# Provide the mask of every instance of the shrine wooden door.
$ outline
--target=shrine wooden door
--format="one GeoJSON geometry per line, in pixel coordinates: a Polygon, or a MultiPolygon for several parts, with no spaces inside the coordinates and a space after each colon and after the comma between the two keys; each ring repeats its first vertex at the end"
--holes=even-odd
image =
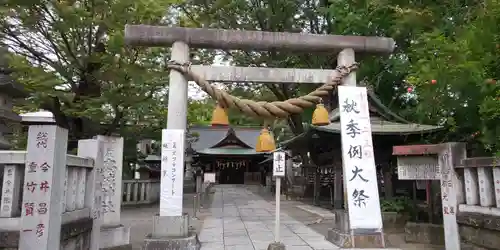
{"type": "Polygon", "coordinates": [[[222,184],[244,184],[244,173],[245,169],[246,168],[226,167],[220,170],[220,174],[219,183],[222,184]]]}

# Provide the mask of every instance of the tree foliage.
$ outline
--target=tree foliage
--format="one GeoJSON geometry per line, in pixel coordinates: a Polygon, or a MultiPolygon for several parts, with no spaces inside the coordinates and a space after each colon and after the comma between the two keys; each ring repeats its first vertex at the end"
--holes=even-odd
{"type": "MultiPolygon", "coordinates": [[[[386,36],[393,37],[398,44],[398,48],[394,55],[388,58],[380,57],[368,57],[362,58],[362,67],[358,74],[358,79],[365,81],[376,89],[384,103],[397,111],[405,111],[407,99],[403,97],[405,93],[404,81],[409,63],[406,52],[414,31],[420,32],[429,26],[422,23],[424,15],[417,10],[408,10],[408,6],[414,7],[417,5],[401,1],[339,1],[279,0],[274,1],[240,0],[230,1],[220,0],[208,2],[194,1],[187,1],[179,6],[184,16],[183,26],[235,29],[243,29],[284,32],[300,32],[316,34],[331,34],[377,36],[386,36]],[[421,22],[416,26],[414,20],[421,22]]],[[[262,52],[258,51],[222,51],[221,55],[235,65],[273,67],[318,68],[334,68],[336,64],[336,54],[324,55],[305,53],[296,53],[273,51],[262,52]]],[[[309,85],[271,84],[264,85],[244,85],[247,91],[271,93],[275,99],[284,100],[302,95],[318,87],[309,85]]],[[[303,132],[302,123],[310,121],[311,110],[300,116],[292,116],[288,123],[295,135],[303,132]]],[[[412,111],[406,111],[408,115],[412,111]]]]}
{"type": "MultiPolygon", "coordinates": [[[[399,0],[327,1],[294,0],[280,1],[237,0],[232,1],[219,0],[210,2],[188,1],[180,7],[185,16],[184,26],[295,32],[350,35],[381,36],[393,37],[398,47],[390,57],[360,57],[361,68],[358,72],[358,79],[365,82],[374,89],[385,105],[414,122],[440,124],[446,127],[444,135],[429,142],[458,141],[468,141],[475,147],[498,152],[499,129],[498,85],[494,79],[498,79],[498,66],[496,60],[499,51],[498,30],[498,0],[476,1],[403,1],[399,0]],[[433,79],[438,80],[436,85],[427,84],[433,79]],[[413,93],[407,93],[407,88],[413,89],[413,93]]],[[[336,55],[320,55],[281,53],[276,51],[258,52],[224,51],[223,55],[235,65],[310,68],[334,68],[336,55]]],[[[280,101],[308,92],[311,86],[293,86],[281,84],[269,85],[264,86],[280,101]]],[[[294,117],[289,123],[294,133],[301,133],[301,119],[294,117]]],[[[262,91],[262,86],[255,86],[253,91],[262,91]]]]}
{"type": "MultiPolygon", "coordinates": [[[[500,5],[498,0],[422,1],[380,0],[274,0],[270,1],[250,0],[216,0],[210,1],[188,0],[121,0],[67,1],[47,0],[31,1],[7,0],[0,10],[0,28],[5,42],[14,53],[12,64],[16,72],[16,77],[33,93],[24,109],[44,108],[52,111],[60,123],[69,126],[77,139],[89,134],[123,131],[134,134],[134,130],[123,125],[139,126],[144,135],[157,135],[166,122],[165,96],[167,92],[162,58],[169,52],[163,49],[131,48],[123,45],[123,29],[125,23],[163,24],[196,27],[352,35],[393,37],[397,45],[393,54],[387,57],[373,56],[357,57],[361,65],[356,78],[372,87],[385,105],[413,122],[440,124],[446,127],[445,134],[429,142],[466,141],[475,147],[478,153],[500,152],[500,119],[498,69],[500,5]],[[102,121],[108,124],[98,131],[86,131],[96,126],[83,126],[86,121],[102,121]],[[408,86],[413,89],[413,93],[407,93],[408,86]]],[[[317,68],[335,68],[337,54],[284,53],[277,51],[228,51],[196,50],[192,56],[194,63],[210,64],[216,58],[228,60],[232,65],[274,67],[317,68]]],[[[231,93],[241,97],[257,100],[283,100],[304,94],[318,86],[285,84],[246,84],[236,83],[224,87],[231,93]]],[[[189,123],[209,124],[215,103],[211,100],[190,100],[189,123]]],[[[297,135],[303,131],[302,124],[309,121],[312,109],[300,116],[292,116],[287,122],[292,132],[297,135]]],[[[229,115],[232,125],[258,125],[263,121],[230,111],[229,115]]]]}
{"type": "MultiPolygon", "coordinates": [[[[491,154],[491,152],[500,152],[500,87],[496,80],[500,75],[498,58],[500,54],[500,29],[498,25],[500,21],[500,2],[495,0],[488,0],[473,8],[464,8],[462,24],[451,26],[447,29],[434,29],[421,35],[411,46],[410,55],[417,59],[413,62],[407,78],[408,82],[416,87],[417,97],[416,115],[426,121],[443,124],[448,127],[448,132],[443,140],[450,141],[469,141],[474,147],[474,151],[478,154],[491,154]]],[[[433,18],[441,13],[432,13],[433,18]]],[[[455,16],[449,18],[455,21],[455,16]]]]}

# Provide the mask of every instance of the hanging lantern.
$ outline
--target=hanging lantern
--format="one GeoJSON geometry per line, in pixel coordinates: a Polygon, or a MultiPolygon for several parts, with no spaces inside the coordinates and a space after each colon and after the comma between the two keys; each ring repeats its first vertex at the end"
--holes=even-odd
{"type": "Polygon", "coordinates": [[[267,128],[263,128],[260,133],[260,134],[257,139],[256,150],[256,152],[270,152],[275,150],[276,148],[274,139],[270,133],[267,128]]]}
{"type": "Polygon", "coordinates": [[[223,107],[218,104],[214,110],[213,112],[211,125],[214,126],[228,126],[229,124],[228,116],[227,115],[226,111],[223,107]]]}
{"type": "Polygon", "coordinates": [[[312,116],[312,124],[316,126],[324,126],[330,124],[328,112],[322,103],[318,103],[320,104],[317,104],[312,116]]]}

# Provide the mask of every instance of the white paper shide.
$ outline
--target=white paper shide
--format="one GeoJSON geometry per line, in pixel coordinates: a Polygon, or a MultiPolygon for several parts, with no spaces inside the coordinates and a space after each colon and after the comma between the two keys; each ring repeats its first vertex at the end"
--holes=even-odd
{"type": "Polygon", "coordinates": [[[286,157],[286,153],[282,151],[277,151],[273,153],[273,176],[277,177],[281,177],[285,176],[286,157]]]}
{"type": "Polygon", "coordinates": [[[182,216],[182,211],[184,163],[185,130],[180,129],[162,129],[161,170],[160,216],[182,216]]]}
{"type": "Polygon", "coordinates": [[[371,128],[366,88],[365,87],[339,86],[339,103],[341,123],[342,157],[348,204],[348,209],[351,229],[382,229],[382,223],[375,164],[373,153],[373,146],[371,132],[371,128]]]}

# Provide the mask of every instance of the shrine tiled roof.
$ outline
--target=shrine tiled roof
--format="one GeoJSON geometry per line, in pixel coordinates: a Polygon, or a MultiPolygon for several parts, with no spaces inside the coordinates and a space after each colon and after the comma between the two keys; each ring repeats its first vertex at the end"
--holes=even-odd
{"type": "MultiPolygon", "coordinates": [[[[372,134],[377,135],[402,135],[400,136],[415,134],[425,134],[439,131],[443,129],[441,126],[430,125],[413,123],[398,115],[387,107],[381,101],[371,89],[367,87],[367,95],[368,99],[371,125],[372,134]]],[[[330,124],[325,126],[320,126],[306,125],[305,132],[279,144],[285,148],[292,144],[296,145],[301,144],[303,140],[308,138],[312,135],[314,131],[320,131],[328,133],[339,134],[341,130],[340,121],[340,111],[338,107],[329,112],[330,124]]]]}
{"type": "MultiPolygon", "coordinates": [[[[386,107],[373,91],[369,88],[367,88],[367,95],[369,106],[372,134],[389,135],[404,135],[425,133],[429,133],[441,130],[442,126],[419,124],[411,122],[400,116],[386,107]]],[[[330,112],[330,118],[331,124],[324,126],[311,126],[312,129],[318,130],[326,132],[340,133],[340,111],[338,107],[330,112]]]]}
{"type": "MultiPolygon", "coordinates": [[[[440,126],[420,124],[411,122],[400,116],[384,105],[371,88],[367,87],[368,107],[370,114],[370,119],[372,123],[372,133],[385,134],[413,134],[434,132],[443,128],[440,126]]],[[[331,124],[327,126],[323,131],[340,131],[340,111],[338,107],[330,112],[330,120],[331,124]]]]}
{"type": "MultiPolygon", "coordinates": [[[[414,134],[429,133],[441,130],[441,127],[437,126],[420,124],[410,123],[405,123],[393,122],[384,120],[377,117],[372,116],[370,120],[371,120],[371,126],[372,134],[385,135],[407,135],[414,134]]],[[[337,121],[325,126],[311,126],[311,129],[320,131],[336,133],[340,133],[341,130],[340,121],[337,121]]]]}
{"type": "MultiPolygon", "coordinates": [[[[202,126],[194,126],[189,129],[190,133],[194,133],[198,134],[198,140],[191,145],[193,150],[198,151],[210,148],[225,138],[228,132],[231,127],[222,127],[202,126]]],[[[259,136],[261,128],[259,127],[232,127],[234,131],[236,136],[243,142],[249,146],[255,148],[258,136],[259,136]]]]}
{"type": "Polygon", "coordinates": [[[197,152],[198,154],[213,155],[256,155],[263,154],[265,153],[260,153],[255,151],[255,149],[239,148],[206,148],[198,151],[197,152]]]}

